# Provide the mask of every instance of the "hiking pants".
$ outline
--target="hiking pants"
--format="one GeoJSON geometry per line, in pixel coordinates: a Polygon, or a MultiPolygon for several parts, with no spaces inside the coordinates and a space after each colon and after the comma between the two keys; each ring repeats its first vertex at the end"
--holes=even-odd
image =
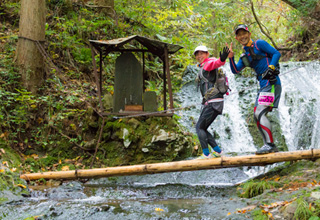
{"type": "Polygon", "coordinates": [[[272,111],[273,108],[277,108],[279,104],[281,93],[282,90],[281,85],[268,85],[265,87],[260,89],[257,95],[254,111],[254,119],[261,134],[263,139],[264,144],[268,143],[272,143],[274,142],[272,133],[272,129],[271,124],[269,120],[266,116],[268,112],[272,111]],[[260,92],[270,92],[274,93],[275,100],[271,106],[261,105],[258,104],[258,100],[260,92]]]}
{"type": "Polygon", "coordinates": [[[269,106],[259,105],[254,108],[254,118],[258,128],[262,136],[264,144],[269,143],[273,143],[273,139],[272,132],[271,124],[267,117],[266,116],[267,113],[272,110],[272,107],[269,106]]]}
{"type": "Polygon", "coordinates": [[[216,145],[217,147],[217,144],[212,134],[210,134],[207,130],[208,128],[211,124],[216,118],[220,113],[212,107],[213,106],[209,103],[208,105],[204,105],[204,106],[201,113],[197,123],[196,126],[196,130],[202,149],[208,148],[208,143],[213,149],[216,145]]]}

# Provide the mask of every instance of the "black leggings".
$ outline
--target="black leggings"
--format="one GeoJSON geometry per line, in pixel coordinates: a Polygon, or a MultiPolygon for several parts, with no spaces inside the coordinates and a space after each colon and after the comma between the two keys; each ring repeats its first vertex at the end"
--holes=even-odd
{"type": "Polygon", "coordinates": [[[219,114],[218,110],[217,112],[209,103],[209,105],[205,105],[201,113],[197,123],[196,126],[196,130],[202,149],[208,148],[208,143],[213,149],[216,145],[217,147],[217,144],[213,136],[207,130],[208,128],[211,124],[216,118],[219,114]]]}

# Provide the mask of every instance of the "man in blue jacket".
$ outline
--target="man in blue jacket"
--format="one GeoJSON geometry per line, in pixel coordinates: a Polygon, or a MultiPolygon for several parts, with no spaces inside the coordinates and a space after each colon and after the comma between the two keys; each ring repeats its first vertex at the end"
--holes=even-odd
{"type": "Polygon", "coordinates": [[[251,34],[247,26],[243,24],[239,24],[235,30],[236,40],[243,46],[244,52],[236,64],[234,58],[234,53],[232,49],[232,44],[231,42],[229,56],[231,70],[235,74],[237,74],[246,67],[250,67],[255,70],[257,79],[259,81],[260,87],[256,98],[254,110],[254,118],[257,124],[257,126],[263,138],[264,144],[255,154],[265,154],[279,151],[277,147],[275,146],[270,122],[266,116],[268,112],[272,111],[273,108],[277,108],[279,103],[281,92],[281,84],[279,76],[279,61],[281,54],[273,47],[265,41],[260,39],[255,41],[251,40],[251,34]]]}

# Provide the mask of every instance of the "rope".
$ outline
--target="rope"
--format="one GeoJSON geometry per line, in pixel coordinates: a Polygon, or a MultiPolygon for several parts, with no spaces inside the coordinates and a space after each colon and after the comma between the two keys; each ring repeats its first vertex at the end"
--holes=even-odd
{"type": "Polygon", "coordinates": [[[36,43],[36,45],[39,51],[46,61],[47,63],[51,64],[54,69],[59,73],[61,74],[61,72],[59,68],[55,65],[50,57],[47,53],[46,51],[41,44],[41,43],[45,43],[47,41],[37,40],[36,40],[29,38],[21,36],[18,36],[18,38],[19,38],[31,41],[35,43],[36,43]]]}
{"type": "Polygon", "coordinates": [[[23,39],[28,40],[34,42],[43,42],[43,43],[46,41],[39,40],[35,40],[27,37],[21,36],[19,36],[17,37],[23,39]]]}
{"type": "MultiPolygon", "coordinates": [[[[254,86],[249,86],[247,87],[246,87],[240,90],[235,92],[231,92],[229,95],[229,96],[237,93],[242,92],[253,87],[254,86]]],[[[298,67],[291,69],[284,73],[281,73],[278,75],[282,76],[294,71],[295,70],[302,68],[303,67],[298,67]]]]}

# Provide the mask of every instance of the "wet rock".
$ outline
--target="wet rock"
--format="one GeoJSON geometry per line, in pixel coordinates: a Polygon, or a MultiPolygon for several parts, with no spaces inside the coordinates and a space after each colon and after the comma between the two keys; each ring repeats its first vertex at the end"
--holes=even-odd
{"type": "Polygon", "coordinates": [[[138,119],[132,118],[128,121],[128,124],[134,129],[136,129],[140,124],[141,123],[137,120],[138,119]]]}
{"type": "Polygon", "coordinates": [[[312,192],[311,195],[311,197],[315,198],[316,200],[320,200],[320,192],[312,192]]]}
{"type": "Polygon", "coordinates": [[[125,148],[128,148],[131,143],[131,140],[129,138],[129,133],[128,129],[124,128],[123,131],[123,138],[122,136],[123,140],[123,143],[125,148]]]}
{"type": "Polygon", "coordinates": [[[110,206],[106,205],[104,205],[100,207],[100,211],[102,212],[106,212],[106,211],[110,210],[110,206]]]}
{"type": "Polygon", "coordinates": [[[84,148],[89,149],[94,149],[96,145],[97,142],[96,139],[92,139],[92,140],[85,142],[84,147],[84,148]]]}
{"type": "Polygon", "coordinates": [[[294,201],[294,203],[292,203],[285,207],[281,209],[280,210],[281,214],[282,212],[283,219],[293,219],[295,211],[297,207],[297,205],[294,201]]]}
{"type": "Polygon", "coordinates": [[[176,135],[175,133],[171,133],[164,131],[166,130],[160,129],[159,131],[159,135],[154,135],[152,138],[151,143],[163,141],[166,142],[170,142],[176,139],[176,135]]]}
{"type": "Polygon", "coordinates": [[[148,148],[142,148],[142,151],[146,153],[150,151],[149,150],[148,148]]]}

